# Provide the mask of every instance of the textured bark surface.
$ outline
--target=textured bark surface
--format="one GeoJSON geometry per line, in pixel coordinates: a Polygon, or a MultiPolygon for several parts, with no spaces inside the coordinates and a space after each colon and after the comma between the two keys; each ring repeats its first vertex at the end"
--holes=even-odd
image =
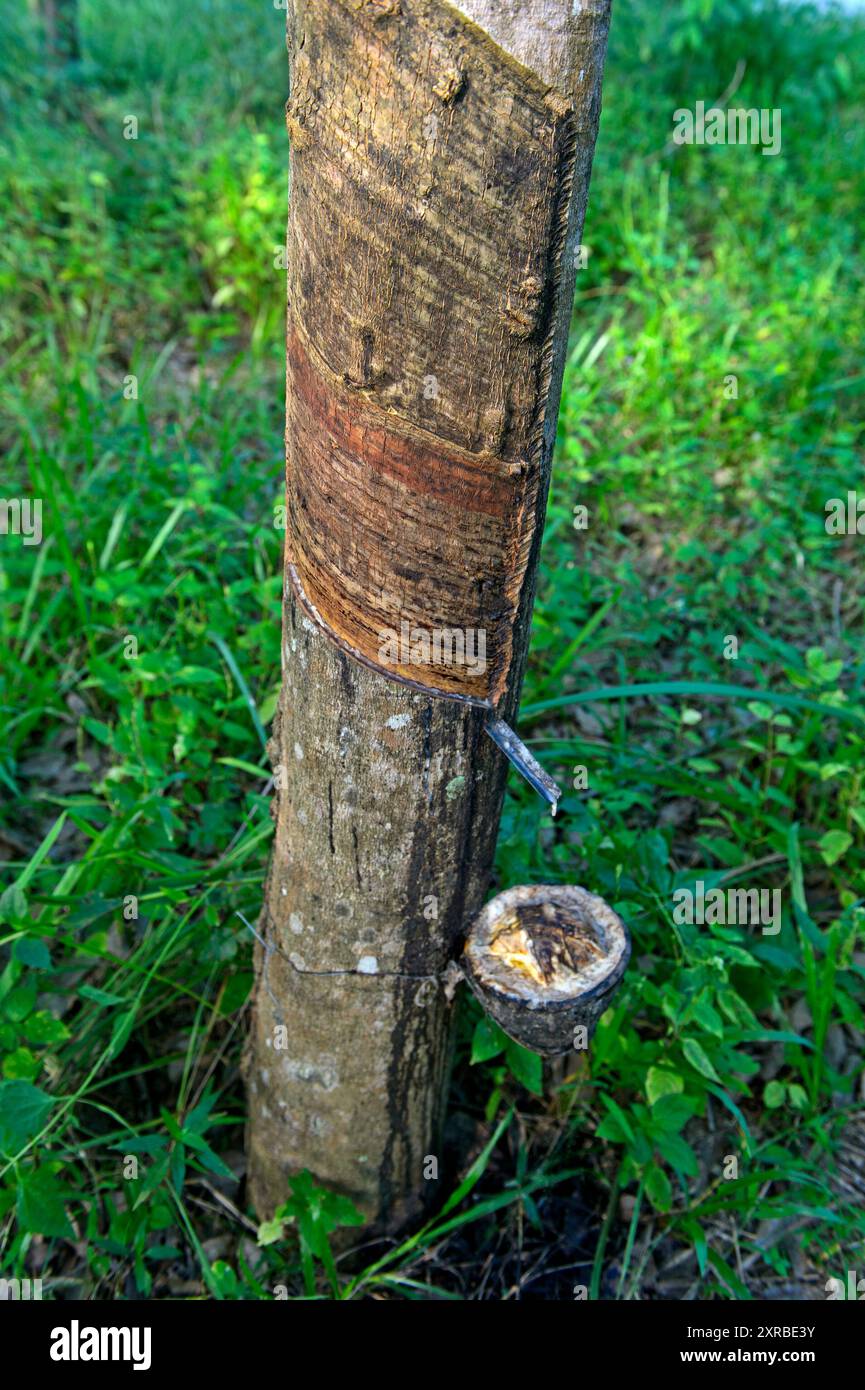
{"type": "Polygon", "coordinates": [[[417,695],[353,662],[316,629],[289,592],[286,613],[284,685],[271,747],[280,790],[273,852],[261,931],[268,949],[258,951],[260,974],[249,1076],[251,1118],[249,1155],[253,1201],[266,1214],[286,1195],[286,1174],[306,1166],[325,1184],[352,1197],[366,1211],[395,1224],[417,1212],[434,1184],[421,1178],[425,1155],[437,1156],[447,1065],[449,1008],[441,978],[455,949],[464,922],[482,903],[493,853],[504,774],[501,757],[481,728],[479,713],[468,707],[417,695]]]}
{"type": "Polygon", "coordinates": [[[479,627],[496,633],[485,685],[466,686],[466,672],[409,664],[393,675],[484,699],[494,691],[504,718],[513,717],[522,673],[573,287],[573,250],[579,238],[597,119],[608,6],[593,4],[593,25],[578,42],[569,19],[558,73],[580,60],[593,99],[574,98],[572,81],[553,89],[443,0],[295,0],[288,24],[292,60],[287,449],[288,555],[302,597],[286,582],[282,696],[271,745],[277,784],[276,835],[261,927],[255,1017],[248,1052],[250,1195],[262,1216],[286,1197],[288,1176],[304,1166],[391,1229],[413,1216],[436,1191],[425,1158],[437,1157],[449,1052],[450,1004],[441,978],[488,886],[505,774],[504,759],[483,732],[481,709],[419,692],[360,663],[347,647],[374,661],[371,642],[384,626],[479,627]]]}
{"type": "Polygon", "coordinates": [[[407,679],[441,690],[496,701],[504,692],[513,656],[511,639],[536,526],[551,368],[551,326],[564,255],[577,132],[571,102],[504,54],[481,30],[435,0],[409,0],[390,11],[319,0],[297,53],[288,122],[294,149],[289,248],[291,320],[288,356],[289,555],[296,581],[318,618],[353,652],[407,679]],[[438,661],[424,661],[423,637],[444,631],[468,633],[474,657],[477,633],[483,634],[484,669],[470,669],[452,640],[438,661]],[[388,654],[386,637],[404,625],[419,638],[388,654]],[[333,102],[330,60],[340,54],[340,98],[333,102]]]}

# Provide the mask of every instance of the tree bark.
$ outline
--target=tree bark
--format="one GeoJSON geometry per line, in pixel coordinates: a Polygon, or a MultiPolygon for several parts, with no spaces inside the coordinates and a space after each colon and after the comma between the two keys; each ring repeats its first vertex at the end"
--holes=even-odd
{"type": "Polygon", "coordinates": [[[442,0],[295,0],[289,11],[291,188],[288,240],[287,534],[282,693],[270,747],[275,770],[275,838],[261,922],[254,1020],[246,1055],[250,1193],[262,1217],[285,1199],[290,1174],[307,1167],[321,1183],[352,1198],[377,1225],[393,1230],[422,1211],[442,1178],[440,1140],[449,1063],[452,1004],[446,976],[465,929],[488,889],[507,763],[482,729],[489,710],[512,720],[522,679],[581,231],[599,112],[610,0],[521,0],[463,0],[460,10],[442,0]],[[401,619],[490,634],[487,670],[382,656],[381,632],[399,628],[401,619]]]}

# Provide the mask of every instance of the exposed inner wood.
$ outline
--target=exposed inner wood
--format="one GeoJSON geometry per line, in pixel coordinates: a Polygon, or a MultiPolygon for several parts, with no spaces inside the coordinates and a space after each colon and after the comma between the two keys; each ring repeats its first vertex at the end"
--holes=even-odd
{"type": "Polygon", "coordinates": [[[541,988],[556,983],[564,983],[567,977],[577,974],[604,957],[605,952],[597,928],[590,921],[571,912],[559,909],[551,903],[526,905],[504,919],[491,938],[488,949],[510,968],[520,971],[541,988]]]}
{"type": "Polygon", "coordinates": [[[497,0],[456,0],[457,7],[482,28],[507,52],[535,71],[538,76],[566,91],[573,77],[571,45],[575,21],[582,8],[580,0],[497,0]]]}

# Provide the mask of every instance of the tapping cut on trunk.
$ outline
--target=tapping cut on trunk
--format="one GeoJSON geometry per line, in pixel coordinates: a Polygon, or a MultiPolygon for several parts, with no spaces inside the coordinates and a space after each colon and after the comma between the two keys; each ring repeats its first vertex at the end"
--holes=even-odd
{"type": "Polygon", "coordinates": [[[486,33],[441,0],[406,0],[387,12],[338,0],[317,0],[319,15],[296,58],[288,121],[293,144],[287,401],[288,566],[291,583],[307,612],[346,652],[387,676],[433,694],[496,707],[513,673],[514,636],[537,529],[543,519],[543,447],[560,281],[570,273],[564,259],[579,138],[572,100],[503,52],[486,33]],[[336,46],[343,57],[340,101],[331,100],[324,54],[336,46]],[[465,634],[483,634],[484,659],[464,660],[465,634]],[[407,651],[390,640],[404,625],[421,636],[407,651]],[[386,101],[370,100],[370,73],[386,101]]]}

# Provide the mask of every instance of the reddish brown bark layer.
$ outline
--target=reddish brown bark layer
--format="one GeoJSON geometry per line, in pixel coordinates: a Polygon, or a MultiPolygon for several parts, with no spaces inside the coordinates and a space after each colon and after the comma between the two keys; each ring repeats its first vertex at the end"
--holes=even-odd
{"type": "Polygon", "coordinates": [[[522,579],[527,564],[536,505],[538,467],[462,450],[422,432],[331,378],[296,328],[289,340],[288,432],[294,466],[288,489],[292,578],[309,611],[352,654],[392,676],[448,694],[488,701],[502,690],[522,579]]]}

